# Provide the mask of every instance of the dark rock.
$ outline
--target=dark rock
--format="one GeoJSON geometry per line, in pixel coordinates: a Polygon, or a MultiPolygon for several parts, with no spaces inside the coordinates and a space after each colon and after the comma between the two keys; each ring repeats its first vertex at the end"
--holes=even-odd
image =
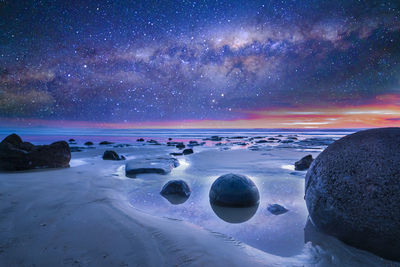
{"type": "Polygon", "coordinates": [[[259,140],[254,143],[268,143],[268,141],[266,140],[259,140]]]}
{"type": "Polygon", "coordinates": [[[190,147],[197,146],[201,145],[196,141],[189,141],[189,142],[188,146],[190,147]]]}
{"type": "Polygon", "coordinates": [[[157,141],[152,139],[150,140],[149,140],[146,142],[154,145],[159,145],[161,144],[157,141]]]}
{"type": "Polygon", "coordinates": [[[305,198],[310,217],[314,225],[320,230],[335,237],[352,246],[369,251],[385,258],[400,261],[400,183],[400,128],[381,128],[362,131],[343,137],[326,148],[314,161],[306,175],[305,183],[305,198]]]}
{"type": "Polygon", "coordinates": [[[182,153],[183,153],[183,155],[193,154],[193,152],[194,154],[193,149],[184,149],[182,153]]]}
{"type": "Polygon", "coordinates": [[[208,138],[204,138],[203,140],[208,141],[206,140],[213,141],[222,141],[223,138],[218,136],[212,136],[208,138]]]}
{"type": "Polygon", "coordinates": [[[288,138],[287,136],[287,139],[294,140],[298,140],[298,138],[293,136],[289,136],[288,138]]]}
{"type": "Polygon", "coordinates": [[[267,207],[267,210],[271,213],[275,215],[280,215],[285,213],[289,211],[284,207],[278,204],[272,204],[267,207]]]}
{"type": "Polygon", "coordinates": [[[56,142],[49,145],[40,145],[36,146],[28,142],[23,142],[21,138],[16,134],[12,134],[5,138],[0,144],[0,170],[15,171],[42,168],[50,168],[69,167],[69,162],[71,158],[71,154],[69,146],[67,142],[63,141],[56,142]]]}
{"type": "Polygon", "coordinates": [[[173,138],[168,138],[169,141],[173,140],[171,139],[173,138]]]}
{"type": "Polygon", "coordinates": [[[278,138],[271,137],[269,138],[268,139],[268,140],[273,141],[280,141],[280,139],[278,138]]]}
{"type": "Polygon", "coordinates": [[[123,156],[120,157],[115,151],[110,150],[106,150],[103,155],[103,160],[123,160],[126,158],[123,156]]]}
{"type": "Polygon", "coordinates": [[[98,144],[100,145],[110,145],[115,143],[107,141],[103,141],[98,144]]]}
{"type": "Polygon", "coordinates": [[[77,142],[76,141],[76,140],[71,138],[72,139],[67,140],[71,143],[77,142]]]}
{"type": "Polygon", "coordinates": [[[170,153],[170,155],[175,156],[181,156],[184,154],[182,153],[177,152],[174,152],[170,153]]]}
{"type": "Polygon", "coordinates": [[[223,175],[216,179],[212,185],[209,193],[210,203],[214,205],[236,207],[246,207],[251,206],[258,205],[259,201],[259,192],[255,184],[250,179],[243,175],[233,174],[229,174],[223,175]]]}
{"type": "Polygon", "coordinates": [[[139,142],[143,142],[146,141],[142,138],[140,138],[135,141],[139,142]]]}
{"type": "Polygon", "coordinates": [[[306,170],[309,168],[313,161],[314,160],[311,154],[304,157],[298,161],[294,163],[295,167],[295,170],[301,171],[306,170]]]}
{"type": "Polygon", "coordinates": [[[175,204],[181,204],[185,202],[190,196],[191,192],[190,188],[186,182],[182,180],[171,180],[166,183],[163,187],[160,193],[161,195],[167,199],[170,203],[175,204]]]}
{"type": "Polygon", "coordinates": [[[85,142],[84,145],[88,146],[92,146],[95,144],[93,142],[89,141],[87,142],[85,142]]]}
{"type": "Polygon", "coordinates": [[[184,149],[185,147],[186,146],[182,143],[178,143],[176,146],[176,148],[180,149],[184,149]]]}

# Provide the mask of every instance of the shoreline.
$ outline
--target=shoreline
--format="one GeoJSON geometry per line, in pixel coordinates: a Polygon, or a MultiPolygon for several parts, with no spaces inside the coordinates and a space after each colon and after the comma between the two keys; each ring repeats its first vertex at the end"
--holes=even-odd
{"type": "MultiPolygon", "coordinates": [[[[302,254],[290,257],[284,257],[273,255],[252,247],[223,234],[215,232],[185,221],[154,216],[138,209],[129,202],[129,189],[139,185],[128,178],[122,179],[114,175],[122,163],[103,161],[98,155],[104,148],[73,154],[73,160],[87,160],[83,164],[64,169],[55,169],[10,173],[0,173],[0,215],[0,230],[2,236],[0,246],[0,262],[7,266],[175,266],[222,266],[228,264],[232,266],[340,266],[344,264],[355,266],[381,266],[387,264],[397,265],[370,254],[344,245],[335,239],[331,238],[328,246],[314,246],[310,243],[305,244],[302,254]]],[[[128,151],[133,148],[117,149],[117,152],[128,151]]]]}

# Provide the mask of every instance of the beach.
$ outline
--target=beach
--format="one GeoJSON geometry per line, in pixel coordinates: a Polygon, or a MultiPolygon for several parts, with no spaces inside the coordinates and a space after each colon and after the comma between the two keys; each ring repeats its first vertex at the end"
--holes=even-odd
{"type": "MultiPolygon", "coordinates": [[[[194,153],[190,155],[178,156],[179,165],[166,175],[156,174],[141,174],[134,178],[125,177],[125,161],[106,161],[101,158],[105,150],[111,149],[131,160],[166,157],[177,148],[166,145],[168,136],[158,137],[160,145],[137,142],[126,139],[107,137],[95,137],[117,142],[104,146],[96,145],[92,148],[82,148],[80,152],[73,152],[69,168],[0,173],[0,243],[0,262],[2,266],[229,266],[397,266],[397,264],[383,259],[370,253],[347,246],[334,238],[305,231],[308,213],[303,199],[305,171],[295,171],[293,163],[309,153],[315,158],[326,146],[323,142],[311,144],[303,141],[317,136],[320,140],[337,139],[340,135],[332,134],[321,136],[317,134],[285,133],[279,138],[283,140],[296,134],[296,141],[292,143],[255,143],[258,139],[248,139],[261,134],[257,133],[236,140],[231,137],[220,145],[213,142],[193,147],[194,153]],[[208,201],[208,191],[213,181],[219,176],[230,172],[248,175],[260,189],[260,204],[254,215],[245,222],[232,224],[221,219],[212,210],[208,201]],[[171,179],[183,179],[191,186],[192,194],[186,202],[180,205],[172,205],[159,194],[162,186],[171,179]],[[268,212],[267,206],[276,203],[288,208],[288,213],[276,216],[268,212]]],[[[174,139],[185,142],[204,139],[208,136],[186,136],[174,139]]],[[[54,137],[33,136],[32,141],[38,143],[54,137]]],[[[73,146],[83,147],[83,140],[75,137],[78,144],[73,146]]],[[[269,133],[262,138],[280,135],[277,133],[269,133]]]]}

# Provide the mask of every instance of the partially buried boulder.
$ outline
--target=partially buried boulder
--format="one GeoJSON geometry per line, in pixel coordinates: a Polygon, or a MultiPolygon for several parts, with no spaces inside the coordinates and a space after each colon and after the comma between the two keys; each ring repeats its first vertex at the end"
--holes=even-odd
{"type": "Polygon", "coordinates": [[[310,217],[314,225],[320,230],[336,237],[348,244],[374,253],[380,256],[393,260],[400,261],[400,163],[400,128],[381,128],[362,131],[341,138],[329,146],[317,157],[306,175],[305,183],[305,198],[310,217]]]}
{"type": "Polygon", "coordinates": [[[173,168],[179,166],[179,162],[176,158],[170,157],[160,157],[156,158],[149,158],[137,159],[131,160],[127,162],[125,168],[126,176],[131,178],[135,178],[137,174],[144,174],[148,173],[159,174],[165,174],[170,173],[173,168]]]}
{"type": "Polygon", "coordinates": [[[309,168],[312,163],[314,159],[313,159],[312,155],[308,155],[293,164],[295,165],[295,170],[301,171],[306,170],[309,168]]]}
{"type": "Polygon", "coordinates": [[[230,173],[230,174],[223,175],[216,179],[212,185],[209,193],[210,203],[214,205],[233,207],[246,207],[251,206],[258,205],[259,201],[259,193],[258,189],[254,183],[247,177],[243,175],[234,174],[230,173]]]}
{"type": "Polygon", "coordinates": [[[175,204],[181,204],[185,202],[189,197],[191,193],[191,189],[190,188],[186,182],[182,180],[171,180],[166,183],[163,187],[160,193],[163,197],[167,199],[170,203],[175,204]]]}
{"type": "Polygon", "coordinates": [[[122,156],[118,155],[115,151],[110,150],[106,150],[103,155],[103,160],[125,160],[125,157],[121,155],[122,156]]]}
{"type": "Polygon", "coordinates": [[[14,171],[44,168],[50,168],[69,167],[69,162],[71,158],[71,154],[69,146],[65,141],[56,142],[49,145],[40,145],[36,146],[28,142],[23,142],[19,136],[15,134],[11,134],[0,143],[0,170],[14,171]]]}

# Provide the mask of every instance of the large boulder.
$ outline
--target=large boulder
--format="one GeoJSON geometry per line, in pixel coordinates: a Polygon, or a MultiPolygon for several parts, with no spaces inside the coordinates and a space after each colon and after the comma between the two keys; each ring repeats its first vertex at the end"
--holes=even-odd
{"type": "Polygon", "coordinates": [[[69,162],[71,158],[71,154],[69,146],[67,142],[63,141],[56,142],[49,145],[40,145],[36,146],[28,142],[23,142],[21,138],[16,134],[12,134],[5,138],[0,144],[0,170],[14,171],[44,168],[50,168],[69,167],[69,162]]]}
{"type": "Polygon", "coordinates": [[[190,188],[186,182],[182,180],[171,180],[166,183],[163,187],[160,193],[163,197],[167,199],[170,203],[175,204],[181,204],[185,202],[189,197],[191,193],[191,189],[190,188]]]}
{"type": "Polygon", "coordinates": [[[300,161],[295,162],[295,170],[301,171],[306,170],[310,167],[314,159],[313,158],[311,154],[309,155],[308,155],[299,160],[300,161]]]}
{"type": "Polygon", "coordinates": [[[400,128],[381,128],[362,131],[343,137],[329,146],[315,159],[306,175],[305,186],[305,198],[310,217],[314,225],[324,232],[334,236],[348,244],[374,253],[380,256],[393,260],[400,260],[400,137],[400,128]]]}
{"type": "Polygon", "coordinates": [[[234,174],[230,173],[230,174],[223,175],[216,179],[212,185],[209,193],[210,203],[213,205],[233,207],[247,207],[251,206],[258,205],[259,201],[259,193],[258,189],[251,179],[243,175],[234,174]]]}

